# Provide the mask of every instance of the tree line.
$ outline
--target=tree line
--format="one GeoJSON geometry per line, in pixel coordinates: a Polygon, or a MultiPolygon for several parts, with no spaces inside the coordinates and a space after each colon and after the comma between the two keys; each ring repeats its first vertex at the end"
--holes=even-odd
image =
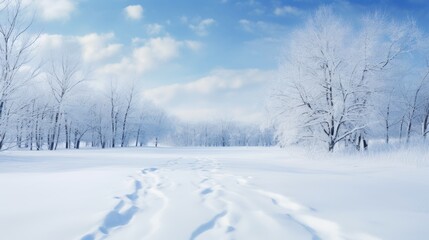
{"type": "Polygon", "coordinates": [[[108,148],[151,145],[212,146],[228,146],[273,145],[272,133],[255,125],[243,125],[230,121],[216,121],[205,123],[184,123],[147,101],[143,100],[133,83],[126,83],[119,80],[106,80],[107,84],[97,87],[92,86],[89,75],[78,58],[67,55],[57,56],[41,63],[35,63],[35,52],[39,35],[32,33],[33,21],[28,18],[28,13],[20,0],[0,1],[0,150],[15,148],[23,148],[33,150],[51,150],[87,147],[108,148]]]}

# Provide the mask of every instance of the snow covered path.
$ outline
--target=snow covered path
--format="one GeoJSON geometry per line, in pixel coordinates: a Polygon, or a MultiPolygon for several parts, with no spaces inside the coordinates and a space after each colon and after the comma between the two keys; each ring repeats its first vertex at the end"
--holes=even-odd
{"type": "Polygon", "coordinates": [[[7,153],[0,162],[0,190],[2,194],[0,201],[0,239],[75,239],[79,240],[130,239],[273,239],[339,239],[421,239],[429,234],[425,226],[429,219],[428,167],[410,164],[360,163],[353,161],[309,161],[277,149],[250,148],[231,149],[138,149],[118,150],[45,153],[15,152],[7,153]]]}

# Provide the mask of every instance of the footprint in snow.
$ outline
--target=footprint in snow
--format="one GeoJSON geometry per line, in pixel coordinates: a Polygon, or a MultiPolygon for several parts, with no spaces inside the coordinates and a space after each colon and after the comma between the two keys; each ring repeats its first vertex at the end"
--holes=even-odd
{"type": "Polygon", "coordinates": [[[157,168],[147,168],[142,170],[142,174],[146,174],[150,172],[154,172],[158,170],[157,168]]]}
{"type": "MultiPolygon", "coordinates": [[[[225,211],[222,212],[216,215],[211,219],[208,222],[204,223],[195,229],[192,233],[189,239],[189,240],[193,240],[195,239],[202,234],[214,228],[214,227],[218,221],[220,219],[226,215],[227,213],[226,209],[225,211]]],[[[228,228],[227,232],[231,232],[229,230],[234,227],[230,227],[228,228]]]]}

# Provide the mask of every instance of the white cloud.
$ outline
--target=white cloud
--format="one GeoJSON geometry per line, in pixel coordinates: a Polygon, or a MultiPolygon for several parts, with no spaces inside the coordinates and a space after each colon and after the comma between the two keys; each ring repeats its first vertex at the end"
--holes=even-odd
{"type": "Polygon", "coordinates": [[[197,22],[197,23],[189,25],[189,28],[194,31],[197,35],[204,36],[208,34],[208,28],[214,24],[215,24],[215,20],[211,18],[207,18],[197,22]]]}
{"type": "Polygon", "coordinates": [[[125,13],[128,18],[134,20],[138,20],[142,18],[143,14],[143,10],[144,10],[142,6],[140,5],[128,5],[124,10],[125,13]]]}
{"type": "Polygon", "coordinates": [[[153,38],[148,40],[144,46],[138,48],[133,51],[133,59],[136,63],[137,68],[141,71],[145,71],[145,70],[153,67],[158,63],[170,60],[178,55],[180,44],[180,42],[170,37],[166,37],[164,38],[153,38]]]}
{"type": "Polygon", "coordinates": [[[44,33],[39,36],[36,43],[37,47],[35,49],[35,55],[39,60],[44,61],[50,60],[52,58],[57,57],[63,55],[71,55],[75,56],[80,54],[80,44],[76,40],[75,36],[68,36],[57,34],[48,34],[44,33]]]}
{"type": "Polygon", "coordinates": [[[241,19],[240,21],[239,19],[239,23],[245,31],[252,32],[253,30],[253,23],[250,21],[246,19],[241,19]]]}
{"type": "Polygon", "coordinates": [[[155,23],[153,24],[148,24],[145,26],[146,32],[147,34],[152,36],[157,35],[158,35],[163,32],[163,26],[159,24],[155,23]]]}
{"type": "Polygon", "coordinates": [[[253,121],[262,120],[264,112],[264,99],[269,81],[275,79],[275,73],[272,71],[264,71],[256,69],[232,70],[221,69],[213,71],[208,75],[194,81],[180,84],[172,84],[147,90],[143,92],[143,96],[171,112],[186,121],[191,121],[208,120],[218,116],[229,116],[239,121],[253,121]]]}
{"type": "Polygon", "coordinates": [[[108,41],[114,38],[114,33],[100,34],[94,33],[90,33],[92,34],[85,35],[77,38],[78,42],[82,45],[82,57],[84,61],[91,62],[103,60],[116,54],[121,50],[122,46],[121,44],[109,44],[108,41]]]}
{"type": "Polygon", "coordinates": [[[167,102],[178,94],[182,92],[197,94],[203,94],[203,95],[212,93],[216,91],[229,89],[230,90],[239,89],[247,85],[265,81],[265,76],[262,76],[261,71],[254,69],[237,71],[229,70],[218,70],[214,71],[209,75],[194,81],[183,84],[175,84],[164,86],[150,90],[146,92],[147,97],[160,104],[167,102]]]}
{"type": "Polygon", "coordinates": [[[77,4],[77,0],[24,0],[23,3],[25,5],[29,5],[35,8],[41,19],[45,21],[66,20],[70,18],[71,13],[76,10],[77,4]]]}
{"type": "Polygon", "coordinates": [[[263,35],[268,36],[272,36],[283,35],[290,31],[287,26],[275,23],[262,21],[251,21],[246,19],[242,19],[238,22],[242,29],[247,32],[251,33],[263,35]]]}
{"type": "Polygon", "coordinates": [[[145,39],[137,37],[133,37],[131,41],[133,45],[139,45],[144,44],[145,40],[145,39]]]}
{"type": "Polygon", "coordinates": [[[69,55],[73,55],[86,62],[91,62],[93,63],[101,61],[113,56],[121,50],[122,45],[120,44],[109,43],[114,37],[113,33],[102,34],[92,33],[81,36],[68,36],[56,34],[41,34],[37,42],[37,54],[39,57],[48,59],[54,56],[69,55]]]}
{"type": "Polygon", "coordinates": [[[157,37],[155,38],[151,38],[146,40],[138,38],[133,38],[133,43],[136,45],[143,45],[141,46],[136,46],[133,50],[130,56],[126,56],[120,61],[116,63],[106,65],[98,71],[100,74],[109,75],[116,75],[123,76],[124,74],[139,75],[158,67],[161,64],[169,61],[179,56],[181,48],[188,48],[192,49],[194,46],[199,44],[197,42],[179,41],[171,37],[157,37]]]}
{"type": "Polygon", "coordinates": [[[55,34],[48,34],[44,33],[46,34],[41,34],[38,39],[38,47],[41,48],[45,49],[48,48],[54,49],[62,47],[64,41],[64,37],[63,35],[55,34]]]}
{"type": "Polygon", "coordinates": [[[184,41],[184,44],[190,49],[196,51],[200,49],[201,49],[202,45],[200,42],[196,41],[188,40],[189,41],[184,41]]]}
{"type": "Polygon", "coordinates": [[[278,16],[291,15],[298,15],[302,12],[297,8],[292,6],[285,5],[287,6],[277,7],[274,10],[274,14],[278,16]]]}
{"type": "Polygon", "coordinates": [[[180,18],[180,22],[184,24],[188,23],[188,17],[186,16],[181,16],[180,18]]]}

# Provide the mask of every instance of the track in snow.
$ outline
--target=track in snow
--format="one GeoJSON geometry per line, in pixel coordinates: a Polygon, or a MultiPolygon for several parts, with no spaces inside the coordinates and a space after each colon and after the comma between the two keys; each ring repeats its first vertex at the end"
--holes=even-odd
{"type": "MultiPolygon", "coordinates": [[[[79,239],[81,240],[122,239],[162,239],[162,231],[171,231],[164,223],[167,219],[166,215],[173,210],[173,202],[182,200],[171,196],[178,196],[177,192],[186,189],[191,191],[184,194],[207,213],[203,220],[186,219],[186,216],[174,216],[178,222],[185,221],[189,227],[187,240],[204,239],[243,239],[249,235],[249,231],[254,231],[255,239],[284,239],[288,237],[294,239],[307,239],[320,240],[324,239],[335,240],[348,239],[371,240],[376,238],[367,234],[345,232],[338,223],[319,217],[316,211],[310,207],[301,204],[279,193],[268,191],[252,184],[251,177],[238,176],[226,173],[217,159],[203,158],[198,158],[187,160],[179,158],[172,160],[157,168],[146,168],[131,176],[133,183],[132,191],[116,197],[118,202],[105,216],[93,229],[79,239]]],[[[192,210],[194,206],[186,206],[192,210]]]]}

